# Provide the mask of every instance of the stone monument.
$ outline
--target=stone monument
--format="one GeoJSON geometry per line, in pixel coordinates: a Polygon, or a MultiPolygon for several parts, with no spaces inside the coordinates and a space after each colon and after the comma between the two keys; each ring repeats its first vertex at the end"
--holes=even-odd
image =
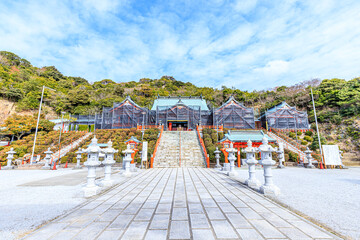
{"type": "Polygon", "coordinates": [[[214,151],[216,162],[215,168],[219,169],[220,167],[221,169],[221,165],[219,163],[220,155],[220,151],[219,151],[217,146],[215,151],[214,151]]]}
{"type": "Polygon", "coordinates": [[[307,161],[308,159],[308,165],[307,163],[306,168],[315,168],[315,167],[312,163],[313,158],[312,157],[311,155],[312,151],[307,147],[306,151],[303,152],[306,154],[307,161]]]}
{"type": "Polygon", "coordinates": [[[101,151],[105,154],[105,160],[101,163],[105,166],[104,169],[104,180],[102,181],[102,185],[106,187],[108,187],[112,186],[113,183],[111,179],[112,165],[115,164],[114,158],[114,154],[118,152],[118,150],[115,150],[112,146],[112,142],[113,141],[109,140],[107,148],[101,151]]]}
{"type": "Polygon", "coordinates": [[[225,150],[229,153],[228,161],[229,159],[230,163],[230,168],[228,173],[226,174],[229,176],[236,176],[237,174],[238,173],[234,170],[235,164],[234,166],[234,162],[236,159],[235,154],[237,151],[237,149],[233,148],[233,143],[231,143],[230,146],[231,147],[225,150]]]}
{"type": "Polygon", "coordinates": [[[97,144],[97,140],[95,136],[94,136],[89,147],[83,152],[88,154],[87,159],[87,161],[83,164],[88,168],[87,183],[83,190],[84,190],[84,196],[86,197],[90,197],[96,195],[101,192],[101,187],[97,185],[96,185],[95,181],[96,177],[96,169],[101,163],[99,160],[100,147],[97,144]]]}
{"type": "Polygon", "coordinates": [[[122,151],[125,155],[125,157],[123,159],[125,167],[125,172],[124,170],[123,175],[127,177],[131,177],[132,175],[131,171],[130,170],[130,163],[132,160],[131,154],[134,152],[130,147],[130,145],[127,145],[127,149],[123,151],[122,151]]]}
{"type": "Polygon", "coordinates": [[[260,145],[259,149],[261,153],[261,157],[260,164],[263,166],[264,170],[264,178],[265,182],[260,188],[260,192],[264,194],[264,195],[275,196],[279,194],[280,194],[280,189],[276,186],[274,185],[272,177],[273,177],[272,172],[272,166],[274,166],[276,162],[272,160],[272,152],[276,151],[277,150],[268,144],[268,139],[264,136],[262,140],[262,145],[260,145]]]}
{"type": "Polygon", "coordinates": [[[51,159],[51,155],[54,153],[50,150],[50,146],[47,150],[47,151],[44,152],[46,155],[44,159],[45,161],[45,165],[41,168],[43,169],[50,170],[51,168],[49,164],[51,159]]]}
{"type": "Polygon", "coordinates": [[[80,164],[82,157],[82,153],[84,153],[84,152],[80,147],[76,153],[77,155],[76,157],[77,161],[76,166],[72,169],[80,169],[82,168],[80,164]]]}
{"type": "Polygon", "coordinates": [[[258,162],[255,158],[255,153],[257,152],[256,148],[252,147],[252,143],[251,140],[248,140],[247,144],[247,148],[245,148],[246,158],[246,162],[248,166],[249,173],[249,177],[245,182],[245,184],[252,188],[257,188],[260,186],[260,182],[256,179],[256,174],[255,176],[256,171],[255,166],[258,162]]]}
{"type": "Polygon", "coordinates": [[[8,154],[7,159],[7,166],[6,166],[2,169],[7,170],[14,169],[14,166],[12,165],[12,161],[14,158],[14,154],[16,154],[16,153],[12,147],[10,150],[11,151],[5,152],[8,154]]]}
{"type": "Polygon", "coordinates": [[[279,163],[280,164],[276,167],[281,169],[284,168],[283,162],[285,162],[284,153],[284,147],[282,142],[279,143],[279,148],[276,152],[278,155],[279,163]]]}

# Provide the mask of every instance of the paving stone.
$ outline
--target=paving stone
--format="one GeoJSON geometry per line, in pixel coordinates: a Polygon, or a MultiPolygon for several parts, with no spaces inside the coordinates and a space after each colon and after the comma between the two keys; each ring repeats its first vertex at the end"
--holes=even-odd
{"type": "Polygon", "coordinates": [[[167,238],[167,230],[148,230],[148,231],[145,237],[145,240],[166,240],[167,238]]]}
{"type": "Polygon", "coordinates": [[[36,240],[41,239],[47,239],[54,235],[65,228],[67,225],[68,227],[68,223],[57,223],[53,222],[55,223],[51,223],[36,231],[31,235],[26,238],[27,239],[32,239],[36,240]]]}
{"type": "Polygon", "coordinates": [[[170,231],[169,238],[172,239],[190,239],[190,235],[189,222],[187,221],[172,221],[170,227],[170,231]]]}
{"type": "Polygon", "coordinates": [[[171,211],[172,205],[171,203],[167,203],[165,204],[158,204],[158,206],[156,212],[157,213],[170,213],[171,211]]]}
{"type": "Polygon", "coordinates": [[[191,223],[191,227],[194,228],[210,228],[209,222],[205,214],[190,214],[191,223]]]}
{"type": "Polygon", "coordinates": [[[172,215],[172,220],[188,220],[188,213],[187,208],[173,208],[172,215]]]}
{"type": "Polygon", "coordinates": [[[128,205],[128,207],[126,207],[122,213],[123,214],[136,214],[141,207],[143,205],[139,203],[130,203],[132,204],[128,205]]]}
{"type": "Polygon", "coordinates": [[[319,229],[306,222],[301,220],[293,221],[294,220],[289,220],[290,224],[291,223],[299,229],[304,232],[308,235],[313,238],[332,238],[332,237],[319,229]]]}
{"type": "Polygon", "coordinates": [[[260,215],[253,210],[249,208],[237,208],[242,215],[247,219],[249,220],[252,219],[263,219],[260,215]]]}
{"type": "Polygon", "coordinates": [[[252,225],[266,238],[285,238],[285,236],[278,230],[268,222],[265,220],[249,220],[252,225]]]}
{"type": "Polygon", "coordinates": [[[156,209],[140,209],[140,210],[134,219],[136,221],[149,221],[151,218],[155,210],[156,209]]]}
{"type": "Polygon", "coordinates": [[[228,238],[238,238],[238,236],[233,228],[228,226],[231,226],[229,222],[226,220],[222,220],[218,221],[211,221],[211,223],[213,227],[217,238],[227,239],[228,238]]]}
{"type": "Polygon", "coordinates": [[[112,209],[123,209],[130,203],[127,201],[119,201],[115,203],[111,208],[112,209]]]}
{"type": "Polygon", "coordinates": [[[210,220],[219,220],[226,219],[224,215],[219,208],[205,208],[205,209],[210,220]]]}
{"type": "Polygon", "coordinates": [[[224,213],[238,213],[238,211],[233,205],[228,202],[221,202],[223,203],[219,203],[219,205],[221,209],[224,213]]]}
{"type": "Polygon", "coordinates": [[[251,228],[251,226],[250,224],[241,214],[237,213],[227,213],[226,215],[232,224],[235,228],[251,228]]]}
{"type": "Polygon", "coordinates": [[[53,240],[57,240],[72,239],[77,234],[80,232],[80,229],[76,230],[64,230],[59,232],[54,236],[50,239],[53,240]]]}
{"type": "Polygon", "coordinates": [[[288,222],[282,219],[278,216],[275,214],[271,212],[267,213],[261,213],[260,215],[265,219],[269,221],[273,225],[276,227],[293,227],[288,222]]]}
{"type": "Polygon", "coordinates": [[[238,233],[241,237],[241,239],[246,240],[260,240],[265,239],[254,229],[236,229],[238,233]]]}
{"type": "Polygon", "coordinates": [[[170,219],[170,215],[168,214],[155,214],[152,220],[150,225],[150,229],[168,229],[170,219]]]}
{"type": "Polygon", "coordinates": [[[142,208],[153,208],[155,209],[159,201],[159,200],[152,199],[148,199],[144,204],[142,208]]]}
{"type": "Polygon", "coordinates": [[[118,229],[126,229],[126,227],[127,227],[134,216],[135,215],[126,215],[120,214],[111,224],[109,227],[109,229],[115,228],[118,229]]]}
{"type": "Polygon", "coordinates": [[[116,240],[120,239],[121,235],[123,234],[124,230],[106,230],[96,239],[99,240],[116,240]]]}
{"type": "Polygon", "coordinates": [[[308,236],[298,229],[294,228],[280,228],[278,229],[288,237],[291,239],[300,239],[304,240],[308,239],[312,239],[312,238],[308,236]]]}
{"type": "Polygon", "coordinates": [[[145,233],[149,224],[149,222],[132,222],[127,229],[122,237],[122,240],[130,239],[132,240],[139,239],[143,239],[143,238],[145,235],[145,233]]]}
{"type": "Polygon", "coordinates": [[[203,213],[204,213],[204,210],[201,204],[193,203],[189,203],[188,205],[190,214],[203,213]]]}
{"type": "Polygon", "coordinates": [[[109,223],[107,222],[94,222],[84,229],[72,239],[76,240],[80,240],[87,239],[87,240],[94,239],[107,227],[109,223]]]}
{"type": "Polygon", "coordinates": [[[119,214],[119,210],[109,210],[105,212],[96,219],[96,221],[105,221],[110,222],[114,220],[119,214]]]}
{"type": "Polygon", "coordinates": [[[215,239],[215,238],[212,231],[209,229],[193,229],[192,231],[193,235],[193,239],[196,240],[210,240],[215,239]]]}

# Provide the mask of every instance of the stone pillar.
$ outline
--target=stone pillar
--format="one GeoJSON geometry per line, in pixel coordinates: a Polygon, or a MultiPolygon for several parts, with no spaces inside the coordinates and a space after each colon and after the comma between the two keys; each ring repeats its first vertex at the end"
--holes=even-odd
{"type": "Polygon", "coordinates": [[[80,169],[82,168],[80,164],[81,162],[82,157],[82,153],[84,153],[82,149],[80,147],[76,153],[77,155],[76,157],[77,161],[76,166],[72,169],[80,169]]]}
{"type": "Polygon", "coordinates": [[[132,175],[131,171],[130,170],[130,163],[132,160],[131,155],[134,151],[130,148],[130,145],[127,145],[127,149],[123,151],[122,151],[125,155],[124,159],[123,157],[123,161],[125,164],[125,170],[123,174],[123,175],[127,177],[131,177],[132,175]]]}
{"type": "Polygon", "coordinates": [[[311,155],[312,151],[307,147],[306,151],[303,152],[306,154],[306,157],[308,161],[308,166],[307,164],[306,168],[315,168],[315,167],[312,163],[313,158],[312,157],[311,155]]]}
{"type": "Polygon", "coordinates": [[[217,169],[221,168],[221,165],[219,163],[220,155],[220,151],[219,151],[217,146],[215,151],[214,151],[216,162],[215,168],[219,168],[217,169]]]}
{"type": "Polygon", "coordinates": [[[231,147],[225,150],[229,153],[228,161],[229,159],[230,163],[230,169],[228,173],[228,176],[236,176],[237,174],[237,173],[234,169],[234,163],[236,159],[235,154],[237,151],[237,149],[233,148],[233,143],[231,143],[230,146],[231,147]]]}
{"type": "Polygon", "coordinates": [[[10,150],[11,151],[5,152],[8,154],[7,161],[7,166],[3,167],[4,170],[7,170],[14,169],[14,166],[12,166],[12,161],[14,158],[14,154],[16,154],[16,153],[12,147],[10,150]]]}
{"type": "Polygon", "coordinates": [[[50,146],[47,151],[44,152],[46,155],[44,159],[45,161],[45,165],[41,168],[44,169],[50,170],[51,168],[49,164],[51,159],[51,155],[54,153],[50,150],[50,146]]]}
{"type": "Polygon", "coordinates": [[[107,148],[101,151],[105,154],[105,160],[101,163],[105,166],[104,168],[105,174],[103,182],[102,180],[102,185],[106,187],[108,187],[112,186],[113,183],[111,179],[112,165],[115,164],[114,158],[114,154],[118,152],[118,150],[115,150],[112,146],[112,142],[113,141],[109,140],[107,148]]]}
{"type": "Polygon", "coordinates": [[[283,143],[280,142],[279,145],[279,149],[275,152],[278,154],[279,164],[277,167],[278,168],[284,168],[283,162],[285,162],[284,154],[284,150],[283,143]]]}
{"type": "Polygon", "coordinates": [[[247,145],[248,145],[246,149],[245,147],[246,158],[246,162],[248,166],[249,173],[249,177],[245,182],[245,184],[252,188],[257,188],[260,186],[260,182],[256,179],[256,174],[255,176],[256,171],[255,167],[258,162],[255,157],[255,153],[257,152],[256,148],[252,147],[252,143],[251,140],[248,140],[247,145]]]}
{"type": "Polygon", "coordinates": [[[272,160],[272,152],[277,151],[273,147],[268,144],[268,140],[265,136],[262,140],[262,144],[259,148],[261,152],[261,159],[260,164],[263,166],[264,170],[264,176],[265,182],[260,188],[260,192],[264,194],[265,195],[275,196],[279,194],[280,194],[280,189],[276,186],[273,184],[272,166],[274,166],[276,162],[272,160]]]}
{"type": "Polygon", "coordinates": [[[90,197],[99,193],[100,193],[101,189],[102,188],[95,184],[96,174],[96,167],[98,167],[101,163],[99,160],[100,147],[97,144],[97,140],[95,136],[92,140],[90,145],[84,152],[88,154],[88,158],[86,162],[84,164],[88,169],[87,183],[84,189],[84,196],[86,197],[90,197]]]}

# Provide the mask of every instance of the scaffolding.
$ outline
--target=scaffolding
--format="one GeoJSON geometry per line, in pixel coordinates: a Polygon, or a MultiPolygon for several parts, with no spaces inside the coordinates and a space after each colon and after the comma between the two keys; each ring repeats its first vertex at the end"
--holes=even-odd
{"type": "Polygon", "coordinates": [[[216,127],[223,126],[224,128],[243,129],[255,129],[255,124],[254,113],[253,108],[247,108],[242,104],[235,100],[233,96],[231,96],[226,103],[224,103],[221,107],[214,109],[213,114],[213,125],[216,127]]]}
{"type": "Polygon", "coordinates": [[[308,115],[306,111],[300,111],[293,107],[289,106],[286,102],[282,102],[282,103],[266,111],[261,117],[263,127],[273,128],[280,129],[295,129],[293,130],[309,129],[308,115]]]}

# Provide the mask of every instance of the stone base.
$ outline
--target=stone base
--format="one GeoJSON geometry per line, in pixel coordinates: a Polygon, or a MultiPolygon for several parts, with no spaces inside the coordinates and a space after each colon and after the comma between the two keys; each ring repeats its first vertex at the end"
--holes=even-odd
{"type": "Polygon", "coordinates": [[[226,174],[231,177],[236,176],[239,174],[235,171],[231,171],[230,173],[230,171],[226,174]]]}
{"type": "Polygon", "coordinates": [[[6,166],[1,168],[3,170],[9,170],[14,169],[14,166],[6,166]]]}
{"type": "Polygon", "coordinates": [[[299,164],[296,166],[300,167],[304,167],[304,164],[299,164]]]}
{"type": "Polygon", "coordinates": [[[316,167],[313,165],[307,165],[306,168],[313,169],[316,167]]]}
{"type": "Polygon", "coordinates": [[[224,163],[224,166],[222,167],[222,171],[225,171],[226,172],[230,170],[230,163],[224,163]]]}
{"type": "Polygon", "coordinates": [[[221,169],[221,165],[215,165],[216,170],[217,169],[221,169]]]}
{"type": "Polygon", "coordinates": [[[260,188],[260,192],[264,194],[266,196],[278,196],[280,193],[280,189],[274,185],[270,186],[268,186],[262,185],[260,188]]]}
{"type": "Polygon", "coordinates": [[[51,169],[50,166],[44,166],[40,169],[46,170],[50,170],[51,169]]]}
{"type": "Polygon", "coordinates": [[[137,172],[137,168],[136,168],[135,164],[130,164],[130,171],[133,172],[137,172]]]}
{"type": "Polygon", "coordinates": [[[83,188],[84,196],[85,197],[89,197],[94,196],[100,193],[101,191],[101,187],[97,186],[92,186],[94,187],[85,187],[83,188]]]}
{"type": "Polygon", "coordinates": [[[260,183],[259,181],[255,179],[256,180],[249,180],[249,179],[245,181],[245,184],[251,188],[252,188],[256,189],[260,187],[260,183]]]}
{"type": "Polygon", "coordinates": [[[125,171],[121,172],[121,175],[127,177],[131,177],[133,175],[132,172],[128,172],[125,171]]]}
{"type": "Polygon", "coordinates": [[[278,164],[277,168],[281,169],[286,167],[283,165],[279,165],[278,164]]]}
{"type": "Polygon", "coordinates": [[[84,168],[81,166],[77,167],[76,165],[75,167],[71,169],[76,170],[84,168]]]}
{"type": "Polygon", "coordinates": [[[111,187],[113,185],[113,181],[111,180],[103,180],[101,183],[102,186],[106,188],[111,187]]]}

